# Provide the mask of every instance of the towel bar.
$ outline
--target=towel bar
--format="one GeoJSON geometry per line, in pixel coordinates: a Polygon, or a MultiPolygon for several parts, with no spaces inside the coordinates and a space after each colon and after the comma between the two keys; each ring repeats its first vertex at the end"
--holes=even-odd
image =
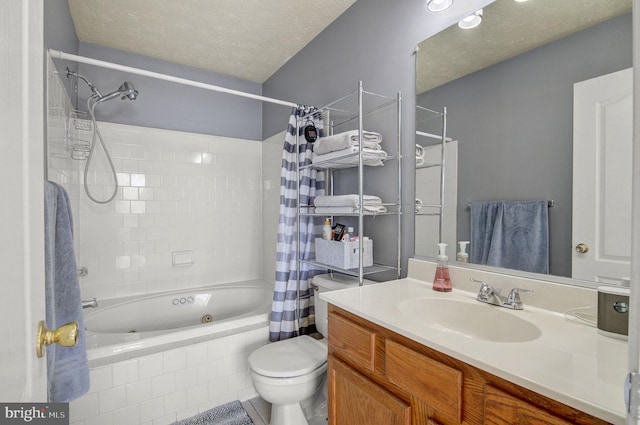
{"type": "MultiPolygon", "coordinates": [[[[554,200],[548,200],[547,203],[548,203],[548,207],[550,208],[555,206],[555,204],[554,200]]],[[[471,204],[470,202],[467,206],[467,209],[469,209],[471,208],[471,204]]]]}

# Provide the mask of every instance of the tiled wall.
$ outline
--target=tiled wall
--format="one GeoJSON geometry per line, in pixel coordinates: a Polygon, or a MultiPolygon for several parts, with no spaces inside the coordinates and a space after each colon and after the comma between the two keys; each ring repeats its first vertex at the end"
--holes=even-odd
{"type": "MultiPolygon", "coordinates": [[[[82,188],[83,174],[87,153],[83,151],[92,140],[92,121],[84,119],[69,119],[72,107],[56,73],[51,66],[49,85],[48,167],[50,179],[64,185],[71,197],[75,228],[77,262],[79,267],[87,267],[89,274],[80,280],[83,298],[107,298],[258,278],[262,277],[262,143],[254,141],[100,122],[98,127],[113,160],[120,186],[114,201],[102,205],[90,201],[82,188]],[[175,252],[185,261],[193,264],[176,266],[174,260],[175,252]]],[[[113,181],[103,149],[98,145],[87,178],[92,196],[100,200],[109,199],[113,186],[113,181]]],[[[277,228],[277,216],[273,225],[277,228]]]]}
{"type": "MultiPolygon", "coordinates": [[[[64,186],[68,192],[74,213],[79,209],[80,188],[78,179],[81,162],[73,159],[74,156],[82,155],[84,146],[77,138],[76,123],[73,107],[52,61],[48,60],[47,104],[48,109],[47,124],[47,178],[64,186]]],[[[76,228],[74,235],[76,242],[76,247],[79,239],[79,234],[77,230],[80,220],[78,215],[74,214],[74,221],[76,228]]]]}
{"type": "Polygon", "coordinates": [[[91,389],[88,393],[70,404],[70,425],[160,425],[171,424],[230,401],[249,399],[255,395],[248,369],[247,361],[249,354],[259,347],[266,344],[268,339],[268,327],[250,331],[130,360],[93,368],[90,373],[91,389]]]}
{"type": "Polygon", "coordinates": [[[276,247],[280,207],[280,182],[283,145],[285,137],[284,131],[263,141],[262,146],[262,167],[263,189],[263,202],[262,206],[263,216],[262,220],[263,246],[263,279],[270,282],[275,281],[276,254],[275,245],[276,247]]]}
{"type": "MultiPolygon", "coordinates": [[[[89,297],[110,297],[258,278],[262,275],[261,146],[260,142],[99,122],[102,135],[112,155],[120,186],[116,199],[109,204],[101,205],[88,201],[81,191],[80,210],[82,235],[78,249],[78,264],[89,269],[89,275],[82,279],[83,292],[89,297]],[[193,258],[193,265],[174,266],[174,253],[179,253],[186,262],[193,258]]],[[[90,172],[87,177],[93,197],[107,199],[112,188],[110,172],[97,170],[90,172]]],[[[104,157],[96,156],[96,164],[105,162],[104,157]]]]}

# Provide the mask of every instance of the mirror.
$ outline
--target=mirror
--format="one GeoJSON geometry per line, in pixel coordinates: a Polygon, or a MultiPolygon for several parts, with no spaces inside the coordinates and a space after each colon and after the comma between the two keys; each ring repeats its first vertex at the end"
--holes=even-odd
{"type": "MultiPolygon", "coordinates": [[[[573,209],[574,127],[574,84],[632,67],[631,0],[598,1],[594,0],[532,0],[525,2],[497,0],[484,9],[483,21],[477,28],[466,30],[453,26],[420,43],[417,57],[417,131],[442,136],[444,120],[441,115],[446,107],[446,136],[452,140],[446,144],[445,183],[450,183],[449,191],[445,190],[441,232],[438,220],[423,207],[416,214],[416,256],[435,257],[438,234],[448,243],[448,256],[453,260],[458,249],[454,242],[470,238],[470,202],[494,200],[553,200],[553,206],[548,209],[549,235],[549,274],[566,283],[586,284],[575,279],[575,242],[572,235],[573,217],[580,212],[573,209]],[[420,119],[426,107],[439,117],[420,119]]],[[[440,176],[426,178],[419,164],[416,170],[416,198],[421,198],[425,186],[438,188],[440,176]]],[[[441,152],[441,140],[416,136],[416,144],[441,152]]],[[[615,284],[621,276],[610,276],[588,280],[615,284]]],[[[616,252],[621,257],[626,256],[629,235],[616,252]]],[[[630,197],[617,208],[630,211],[630,197]]],[[[596,170],[580,168],[582,175],[592,175],[596,170]]],[[[500,270],[519,274],[518,270],[500,270]]]]}

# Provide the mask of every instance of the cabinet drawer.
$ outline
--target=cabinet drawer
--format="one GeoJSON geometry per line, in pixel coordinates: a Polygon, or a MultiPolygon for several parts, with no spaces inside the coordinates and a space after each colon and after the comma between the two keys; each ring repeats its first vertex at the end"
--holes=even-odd
{"type": "Polygon", "coordinates": [[[557,417],[538,407],[489,385],[486,387],[485,404],[485,424],[506,425],[517,424],[528,425],[540,424],[549,425],[569,425],[573,423],[557,417]]]}
{"type": "Polygon", "coordinates": [[[419,398],[443,414],[461,423],[462,409],[462,392],[463,376],[461,371],[450,367],[433,359],[401,345],[387,338],[386,343],[386,375],[390,382],[419,398]]]}
{"type": "Polygon", "coordinates": [[[328,320],[329,332],[329,344],[335,353],[354,362],[363,367],[370,372],[374,372],[375,366],[375,352],[376,336],[375,332],[360,326],[336,315],[330,315],[328,320]]]}

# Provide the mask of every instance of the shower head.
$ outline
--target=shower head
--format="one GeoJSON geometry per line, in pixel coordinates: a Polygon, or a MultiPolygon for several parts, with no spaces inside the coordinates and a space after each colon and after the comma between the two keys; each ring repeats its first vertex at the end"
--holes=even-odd
{"type": "Polygon", "coordinates": [[[138,92],[130,81],[126,81],[115,91],[103,96],[98,90],[87,78],[82,75],[72,71],[67,68],[66,73],[67,78],[74,76],[83,80],[88,85],[92,92],[91,98],[95,99],[97,103],[115,98],[120,96],[123,101],[125,99],[134,100],[138,97],[138,92]]]}
{"type": "Polygon", "coordinates": [[[138,96],[138,92],[130,81],[125,81],[117,90],[104,96],[99,97],[96,103],[113,99],[114,98],[119,97],[123,100],[127,99],[131,100],[135,100],[138,96]]]}
{"type": "Polygon", "coordinates": [[[138,95],[138,91],[134,89],[133,83],[130,82],[130,81],[126,81],[120,86],[119,91],[122,94],[121,98],[123,101],[126,97],[130,100],[134,100],[136,99],[138,95]]]}

